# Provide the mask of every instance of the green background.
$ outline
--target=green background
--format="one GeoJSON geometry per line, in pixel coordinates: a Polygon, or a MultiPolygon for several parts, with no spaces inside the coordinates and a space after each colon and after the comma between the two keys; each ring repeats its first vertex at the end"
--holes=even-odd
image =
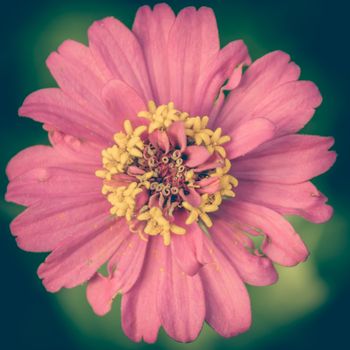
{"type": "MultiPolygon", "coordinates": [[[[112,312],[103,318],[95,316],[86,301],[84,286],[53,295],[45,291],[36,275],[36,268],[46,255],[22,252],[17,246],[8,228],[10,222],[22,209],[0,200],[0,225],[1,301],[0,348],[5,349],[130,349],[142,348],[163,349],[282,349],[339,348],[348,342],[350,303],[350,259],[348,162],[350,119],[348,110],[350,73],[348,60],[350,52],[349,45],[348,10],[342,5],[346,1],[168,1],[176,11],[187,5],[212,6],[216,12],[222,45],[239,38],[245,40],[253,60],[275,49],[285,50],[302,69],[302,79],[314,81],[320,88],[324,101],[313,119],[303,132],[324,135],[333,135],[336,139],[335,149],[339,155],[336,165],[327,173],[315,181],[321,191],[325,192],[335,209],[335,216],[328,224],[314,225],[303,220],[292,218],[293,222],[310,249],[311,255],[307,262],[295,268],[280,268],[280,281],[276,285],[268,287],[250,287],[254,324],[249,332],[233,339],[223,339],[206,326],[197,341],[191,344],[179,344],[169,339],[162,331],[158,342],[154,345],[134,344],[124,336],[120,327],[118,300],[114,306],[112,312]]],[[[17,117],[17,110],[26,95],[35,90],[55,85],[45,66],[45,58],[64,40],[70,38],[86,43],[86,30],[94,20],[113,15],[130,26],[139,5],[156,3],[152,1],[98,1],[62,1],[12,1],[1,7],[1,28],[0,72],[1,84],[0,179],[1,193],[5,193],[7,182],[4,169],[9,159],[22,149],[34,144],[47,144],[47,137],[40,124],[17,117]]]]}

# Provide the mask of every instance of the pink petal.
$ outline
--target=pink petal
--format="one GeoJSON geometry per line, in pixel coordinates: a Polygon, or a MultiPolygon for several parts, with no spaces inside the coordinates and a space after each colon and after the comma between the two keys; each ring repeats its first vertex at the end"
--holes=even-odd
{"type": "Polygon", "coordinates": [[[149,195],[148,190],[144,189],[143,190],[143,191],[137,195],[136,200],[135,206],[136,210],[140,210],[144,205],[146,205],[149,199],[149,195]]]}
{"type": "Polygon", "coordinates": [[[17,243],[21,249],[38,252],[55,250],[62,241],[86,231],[99,219],[108,217],[108,213],[110,206],[108,202],[99,194],[98,195],[68,198],[57,200],[45,200],[28,208],[13,220],[10,227],[13,235],[16,236],[17,243]]]}
{"type": "Polygon", "coordinates": [[[199,275],[189,276],[182,272],[172,256],[171,252],[166,252],[164,267],[160,277],[160,282],[158,296],[158,307],[162,325],[169,336],[180,342],[188,342],[196,339],[202,327],[205,315],[205,302],[202,284],[199,275]]]}
{"type": "MultiPolygon", "coordinates": [[[[91,52],[90,48],[80,43],[73,40],[68,39],[63,42],[59,47],[57,51],[63,57],[69,60],[75,64],[79,63],[81,67],[85,69],[89,75],[93,75],[95,79],[98,79],[103,82],[107,82],[109,78],[107,74],[106,76],[103,71],[103,67],[99,66],[96,61],[91,52]]],[[[96,91],[96,95],[98,95],[98,91],[100,91],[100,85],[98,84],[93,86],[90,86],[90,88],[96,91]]],[[[82,78],[81,76],[77,78],[82,78]]]]}
{"type": "Polygon", "coordinates": [[[179,147],[182,152],[185,150],[187,143],[187,139],[185,134],[185,130],[184,123],[180,121],[175,121],[177,122],[172,123],[168,129],[167,128],[167,133],[171,144],[176,147],[176,146],[179,147]]]}
{"type": "Polygon", "coordinates": [[[214,169],[218,167],[222,167],[223,165],[223,159],[217,153],[213,153],[204,163],[197,166],[194,170],[196,172],[200,172],[211,169],[214,169]]]}
{"type": "Polygon", "coordinates": [[[86,293],[87,299],[93,310],[97,315],[102,316],[106,314],[110,311],[112,304],[113,300],[118,292],[118,282],[115,277],[111,278],[106,277],[99,273],[96,273],[88,282],[86,293]]]}
{"type": "Polygon", "coordinates": [[[61,89],[75,101],[82,106],[89,109],[105,124],[113,128],[114,127],[113,116],[108,113],[101,100],[100,93],[107,80],[99,70],[90,50],[82,44],[71,40],[66,40],[58,49],[58,53],[55,52],[51,53],[46,62],[51,73],[59,85],[61,89]]]}
{"type": "Polygon", "coordinates": [[[240,180],[239,185],[235,191],[238,199],[268,207],[284,215],[299,215],[312,222],[317,223],[321,223],[327,221],[331,218],[333,211],[331,206],[325,204],[327,198],[319,192],[315,186],[310,182],[306,182],[298,184],[282,184],[240,180]]]}
{"type": "Polygon", "coordinates": [[[148,6],[143,6],[138,9],[133,26],[133,30],[141,45],[145,57],[147,68],[150,78],[150,83],[152,88],[154,99],[157,104],[167,104],[170,100],[169,72],[168,61],[168,42],[169,32],[175,20],[175,16],[170,7],[166,4],[158,4],[154,6],[153,12],[148,6]]]}
{"type": "MultiPolygon", "coordinates": [[[[253,112],[259,104],[272,90],[285,83],[297,80],[300,74],[300,68],[290,61],[290,56],[283,52],[279,51],[275,51],[268,54],[255,61],[247,70],[244,74],[237,88],[230,93],[220,114],[214,124],[228,130],[233,127],[233,121],[236,125],[244,120],[250,119],[253,112]]],[[[258,115],[255,117],[264,117],[264,115],[258,115]]]]}
{"type": "Polygon", "coordinates": [[[71,135],[60,132],[53,129],[52,131],[46,124],[45,128],[49,133],[49,138],[50,142],[53,146],[54,150],[53,155],[55,155],[56,162],[59,162],[57,158],[61,158],[61,162],[70,162],[88,164],[92,166],[96,169],[101,168],[101,146],[97,144],[88,141],[82,140],[71,135]]]}
{"type": "Polygon", "coordinates": [[[6,170],[7,177],[12,180],[18,176],[23,174],[35,168],[41,168],[47,166],[52,166],[56,165],[58,166],[67,162],[65,158],[57,156],[57,152],[51,147],[40,145],[36,146],[33,146],[25,149],[20,152],[11,159],[8,164],[6,170]]]}
{"type": "Polygon", "coordinates": [[[276,282],[278,278],[277,273],[270,259],[263,256],[256,255],[255,252],[249,252],[248,250],[236,236],[236,232],[228,225],[226,221],[219,218],[215,218],[215,225],[211,228],[210,232],[214,242],[219,249],[223,252],[236,269],[243,281],[252,285],[260,286],[264,286],[272,284],[276,282]]]}
{"type": "Polygon", "coordinates": [[[205,242],[207,249],[211,254],[213,258],[213,262],[206,265],[199,272],[203,285],[206,302],[206,320],[209,324],[216,332],[225,337],[232,337],[245,331],[251,326],[251,314],[249,297],[245,287],[241,279],[233,267],[219,250],[206,238],[205,242]]]}
{"type": "Polygon", "coordinates": [[[193,106],[191,112],[196,115],[207,115],[213,107],[221,88],[227,79],[231,76],[235,69],[235,68],[244,63],[249,63],[250,60],[247,48],[241,39],[230,43],[221,50],[214,59],[210,62],[201,75],[196,87],[196,90],[194,96],[193,106]]]}
{"type": "Polygon", "coordinates": [[[94,149],[91,143],[82,143],[71,136],[62,134],[55,132],[55,147],[44,146],[42,145],[34,146],[24,149],[12,158],[9,162],[6,169],[6,173],[9,179],[12,180],[20,175],[24,175],[35,168],[61,167],[82,172],[86,171],[94,173],[96,169],[100,167],[101,158],[100,153],[101,152],[100,148],[94,149]],[[98,158],[96,157],[96,153],[98,153],[98,158]],[[59,136],[61,139],[57,140],[59,136]]]}
{"type": "Polygon", "coordinates": [[[16,202],[20,204],[27,205],[33,204],[40,199],[46,200],[48,196],[55,197],[70,196],[76,194],[80,196],[90,194],[100,195],[101,182],[98,178],[94,176],[94,172],[99,166],[95,163],[96,149],[92,151],[89,143],[77,144],[75,140],[70,140],[71,136],[65,135],[62,140],[57,140],[59,133],[54,133],[58,135],[55,142],[55,148],[44,146],[35,146],[24,150],[11,159],[7,167],[6,171],[10,181],[5,199],[16,202]]]}
{"type": "Polygon", "coordinates": [[[142,50],[139,43],[134,35],[123,23],[112,17],[108,17],[100,21],[96,21],[89,29],[88,33],[89,41],[89,46],[94,57],[100,67],[103,67],[103,73],[107,76],[109,80],[114,79],[122,80],[131,87],[146,101],[152,100],[152,93],[150,85],[146,66],[142,50]]]}
{"type": "Polygon", "coordinates": [[[121,226],[120,221],[116,223],[114,218],[105,218],[102,222],[98,222],[86,232],[82,235],[79,235],[63,243],[47,257],[44,263],[39,266],[38,274],[47,290],[51,292],[56,292],[62,288],[72,288],[90,279],[100,267],[103,264],[107,261],[118,247],[130,233],[126,224],[121,226]]]}
{"type": "Polygon", "coordinates": [[[161,324],[157,308],[157,303],[159,287],[159,280],[161,272],[161,268],[164,268],[164,257],[163,250],[170,248],[164,246],[162,238],[158,236],[150,238],[145,259],[145,263],[139,278],[131,290],[122,296],[121,310],[122,314],[122,327],[126,335],[133,341],[138,342],[142,339],[148,343],[153,343],[156,341],[159,328],[161,324]]]}
{"type": "Polygon", "coordinates": [[[336,153],[327,150],[333,145],[334,141],[332,137],[325,137],[305,135],[288,135],[268,142],[256,149],[247,156],[233,162],[232,173],[239,179],[290,184],[301,183],[321,174],[328,170],[334,164],[336,157],[336,153]]]}
{"type": "Polygon", "coordinates": [[[196,88],[200,77],[205,71],[208,65],[214,58],[217,54],[219,50],[219,42],[217,26],[215,16],[211,9],[202,6],[198,11],[193,7],[188,7],[180,11],[170,31],[168,43],[169,61],[170,81],[170,101],[174,102],[176,107],[181,110],[196,115],[194,100],[196,88]]]}
{"type": "Polygon", "coordinates": [[[104,315],[110,311],[113,300],[118,293],[125,293],[129,291],[135,283],[140,273],[143,266],[147,243],[141,239],[137,234],[131,234],[121,245],[116,252],[111,258],[108,264],[109,276],[107,277],[100,274],[97,274],[89,281],[87,289],[87,298],[95,313],[99,315],[104,315]]]}
{"type": "Polygon", "coordinates": [[[308,251],[300,237],[294,230],[287,220],[271,209],[257,205],[237,200],[223,203],[220,208],[220,216],[224,219],[229,220],[236,225],[239,224],[241,229],[255,235],[264,234],[267,238],[264,242],[261,249],[271,260],[285,266],[293,266],[305,260],[308,256],[308,251]]]}
{"type": "Polygon", "coordinates": [[[108,82],[104,87],[102,91],[102,98],[106,106],[110,113],[114,116],[116,125],[115,132],[119,130],[123,129],[123,124],[125,119],[131,120],[133,127],[143,124],[143,119],[136,116],[141,111],[147,110],[144,100],[137,94],[135,90],[122,81],[114,79],[108,82]]]}
{"type": "Polygon", "coordinates": [[[150,142],[157,148],[163,149],[162,150],[166,153],[168,153],[170,148],[170,144],[168,136],[166,132],[162,130],[156,130],[150,134],[149,137],[150,142]]]}
{"type": "Polygon", "coordinates": [[[263,117],[269,120],[275,124],[279,135],[281,135],[298,132],[302,128],[305,126],[314,114],[316,109],[322,102],[322,98],[316,85],[309,81],[293,81],[282,85],[273,90],[263,98],[253,111],[251,118],[259,117],[263,117]]]}
{"type": "Polygon", "coordinates": [[[108,264],[108,268],[109,274],[114,276],[118,281],[119,286],[119,290],[123,293],[127,293],[132,287],[135,283],[141,271],[144,261],[148,242],[141,239],[137,233],[133,234],[126,240],[122,244],[115,253],[110,260],[108,264]]]}
{"type": "Polygon", "coordinates": [[[203,164],[204,163],[211,157],[211,155],[204,146],[199,146],[193,145],[187,147],[184,153],[187,157],[186,162],[185,161],[186,166],[193,168],[203,164]]]}
{"type": "Polygon", "coordinates": [[[22,175],[18,176],[9,183],[6,195],[6,200],[27,206],[32,204],[40,200],[54,199],[58,198],[67,198],[75,196],[82,196],[101,193],[101,180],[96,177],[93,173],[86,173],[68,169],[61,167],[53,168],[33,168],[22,175]]]}
{"type": "Polygon", "coordinates": [[[266,119],[260,118],[255,118],[257,119],[252,119],[242,124],[233,130],[231,134],[231,141],[224,146],[227,152],[227,156],[229,159],[233,159],[248,153],[257,147],[261,144],[273,138],[275,134],[275,125],[266,119]]]}
{"type": "Polygon", "coordinates": [[[198,207],[201,203],[201,197],[197,190],[192,188],[189,188],[187,195],[183,189],[181,189],[179,194],[183,200],[188,202],[190,204],[195,207],[198,207]]]}
{"type": "Polygon", "coordinates": [[[196,190],[200,193],[214,193],[220,190],[220,181],[219,177],[215,176],[207,178],[205,178],[196,182],[196,186],[197,185],[201,187],[196,190]]]}
{"type": "Polygon", "coordinates": [[[36,91],[28,96],[19,110],[19,115],[29,117],[33,120],[51,125],[63,133],[72,135],[81,139],[99,143],[105,146],[112,137],[114,131],[110,127],[99,120],[99,117],[91,113],[89,109],[80,105],[60,90],[56,88],[49,88],[36,91]]]}
{"type": "Polygon", "coordinates": [[[203,264],[203,233],[197,223],[189,225],[185,225],[187,214],[181,212],[176,214],[175,218],[175,222],[178,226],[183,227],[187,230],[185,235],[172,235],[171,244],[171,248],[173,256],[176,262],[183,271],[187,274],[191,276],[195,275],[203,264]]]}
{"type": "Polygon", "coordinates": [[[226,84],[221,87],[220,91],[212,109],[209,114],[211,118],[210,117],[209,126],[215,125],[214,124],[214,122],[216,118],[220,113],[224,104],[225,100],[225,95],[224,91],[230,91],[236,88],[239,84],[241,80],[243,72],[243,67],[250,64],[251,62],[250,57],[248,56],[245,62],[242,63],[235,68],[232,72],[226,84]]]}

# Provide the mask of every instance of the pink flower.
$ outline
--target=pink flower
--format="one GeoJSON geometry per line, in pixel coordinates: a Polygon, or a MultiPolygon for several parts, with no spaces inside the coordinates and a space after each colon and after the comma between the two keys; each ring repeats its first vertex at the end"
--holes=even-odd
{"type": "Polygon", "coordinates": [[[308,180],[330,169],[335,160],[335,153],[327,150],[333,145],[333,138],[295,134],[310,120],[321,101],[319,91],[311,81],[298,81],[300,70],[284,52],[275,51],[253,62],[243,74],[242,67],[251,63],[246,47],[242,41],[235,41],[220,49],[215,16],[210,8],[185,8],[176,16],[166,4],[160,4],[151,9],[145,5],[138,10],[132,32],[114,17],[95,22],[88,30],[89,47],[68,39],[49,57],[46,64],[60,87],[36,91],[26,98],[18,114],[43,123],[52,146],[35,146],[22,151],[9,162],[7,173],[10,181],[6,199],[29,207],[12,222],[11,229],[21,249],[36,252],[51,252],[37,271],[46,289],[51,292],[74,287],[87,281],[87,297],[96,314],[103,315],[110,310],[113,298],[122,293],[122,327],[127,336],[135,341],[155,342],[161,325],[173,339],[184,342],[192,341],[198,336],[204,320],[225,338],[247,331],[251,323],[250,301],[244,283],[260,286],[276,283],[277,275],[273,262],[292,267],[308,257],[307,248],[283,215],[298,215],[318,224],[332,217],[332,208],[326,204],[327,199],[308,180]],[[256,247],[250,235],[265,237],[260,247],[256,247]],[[108,277],[98,271],[106,262],[108,277]],[[230,90],[226,98],[223,90],[230,90]]]}

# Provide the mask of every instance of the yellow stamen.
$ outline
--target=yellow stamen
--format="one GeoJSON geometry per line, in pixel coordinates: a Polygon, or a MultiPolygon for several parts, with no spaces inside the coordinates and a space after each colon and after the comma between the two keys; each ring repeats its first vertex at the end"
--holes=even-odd
{"type": "Polygon", "coordinates": [[[138,113],[138,117],[145,118],[150,121],[148,128],[148,132],[151,133],[158,129],[165,129],[169,127],[173,122],[178,121],[185,121],[188,117],[188,113],[181,112],[174,108],[174,103],[171,102],[166,105],[161,105],[156,108],[154,101],[150,101],[148,105],[149,111],[142,111],[138,113]]]}
{"type": "Polygon", "coordinates": [[[147,234],[153,236],[159,235],[163,236],[164,245],[169,245],[171,241],[171,233],[179,235],[182,235],[186,233],[185,229],[181,227],[171,223],[164,217],[162,212],[160,208],[156,207],[152,207],[152,208],[138,215],[137,218],[140,221],[148,221],[143,232],[147,234]]]}
{"type": "Polygon", "coordinates": [[[196,221],[200,218],[208,228],[212,226],[212,222],[210,218],[207,213],[214,212],[218,210],[221,203],[222,199],[220,192],[216,192],[214,195],[205,194],[201,196],[201,204],[197,207],[193,207],[190,203],[186,202],[186,201],[182,203],[183,207],[189,211],[190,213],[186,221],[186,224],[191,224],[196,221]]]}
{"type": "Polygon", "coordinates": [[[126,120],[124,123],[125,132],[119,132],[114,135],[114,140],[116,144],[102,151],[102,159],[104,170],[97,170],[95,173],[96,176],[103,178],[107,180],[111,180],[113,175],[125,172],[126,167],[132,163],[134,157],[141,158],[144,145],[140,137],[147,128],[146,126],[140,126],[133,130],[130,120],[126,120]]]}
{"type": "Polygon", "coordinates": [[[143,186],[147,189],[150,189],[151,184],[148,180],[154,176],[154,171],[151,171],[147,172],[142,175],[138,175],[137,178],[139,181],[139,187],[143,186]]]}
{"type": "Polygon", "coordinates": [[[136,196],[143,191],[142,189],[137,187],[139,185],[135,182],[132,182],[128,187],[124,186],[116,187],[108,186],[108,191],[110,192],[107,197],[108,201],[112,204],[110,211],[111,214],[120,217],[125,217],[127,221],[131,220],[133,216],[136,204],[136,196]]]}

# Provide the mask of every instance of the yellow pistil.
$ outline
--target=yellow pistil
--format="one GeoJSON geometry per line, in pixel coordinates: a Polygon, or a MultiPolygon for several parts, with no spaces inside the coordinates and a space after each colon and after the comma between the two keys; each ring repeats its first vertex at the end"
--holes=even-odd
{"type": "Polygon", "coordinates": [[[174,108],[174,103],[171,102],[166,105],[161,105],[157,107],[154,102],[155,101],[150,101],[148,104],[149,111],[142,111],[138,113],[138,117],[145,118],[150,121],[148,128],[148,132],[151,133],[157,129],[161,129],[163,130],[168,128],[173,122],[178,121],[185,121],[188,117],[188,113],[182,112],[174,108]]]}
{"type": "Polygon", "coordinates": [[[185,229],[181,227],[171,223],[164,217],[162,211],[157,207],[152,207],[152,208],[138,215],[137,218],[140,221],[148,221],[144,229],[144,233],[153,236],[159,235],[163,236],[164,245],[168,246],[171,241],[171,233],[175,234],[182,235],[186,233],[185,229]]]}
{"type": "Polygon", "coordinates": [[[127,186],[121,186],[113,188],[114,187],[110,186],[110,192],[107,197],[108,201],[110,202],[112,206],[110,210],[110,213],[119,217],[125,217],[127,221],[131,220],[135,210],[136,202],[136,196],[143,191],[138,186],[137,182],[133,182],[127,186]]]}
{"type": "Polygon", "coordinates": [[[211,195],[205,194],[201,196],[201,204],[197,207],[193,207],[189,202],[182,202],[182,206],[190,212],[190,214],[186,220],[186,224],[191,224],[196,221],[200,218],[208,228],[212,226],[212,222],[210,218],[207,213],[214,212],[218,210],[221,203],[222,199],[220,192],[216,192],[216,193],[211,195]]]}

